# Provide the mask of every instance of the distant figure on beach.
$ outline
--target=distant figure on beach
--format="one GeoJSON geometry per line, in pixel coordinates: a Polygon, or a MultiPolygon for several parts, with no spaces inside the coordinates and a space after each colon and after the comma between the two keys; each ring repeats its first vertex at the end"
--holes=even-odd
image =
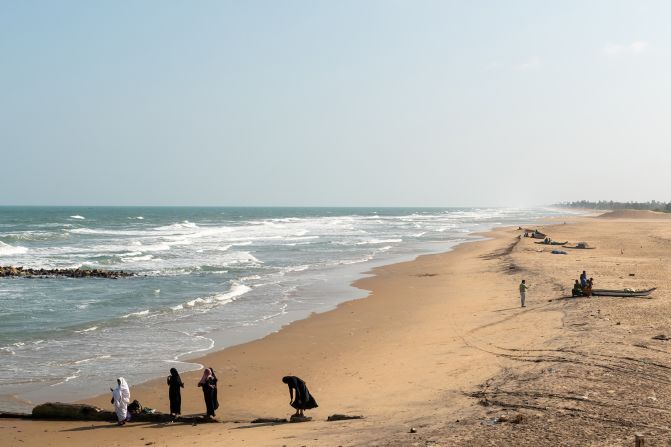
{"type": "Polygon", "coordinates": [[[584,289],[587,285],[587,281],[588,281],[586,273],[587,272],[583,270],[582,274],[580,276],[580,283],[582,288],[584,289]]]}
{"type": "Polygon", "coordinates": [[[130,421],[130,414],[128,414],[127,408],[130,401],[130,392],[129,387],[126,381],[123,377],[117,378],[117,387],[113,389],[111,387],[112,394],[112,398],[111,402],[114,406],[118,421],[118,425],[124,425],[128,419],[130,421]]]}
{"type": "Polygon", "coordinates": [[[521,304],[521,307],[526,307],[525,305],[526,291],[528,288],[524,279],[520,283],[519,287],[521,304]]]}
{"type": "Polygon", "coordinates": [[[587,285],[583,288],[583,295],[589,297],[593,296],[592,295],[593,282],[593,278],[591,278],[587,281],[587,285]]]}
{"type": "Polygon", "coordinates": [[[206,406],[206,417],[215,417],[215,402],[214,404],[216,385],[216,377],[212,373],[211,368],[206,368],[201,379],[197,385],[198,387],[202,387],[203,395],[206,406]]]}
{"type": "Polygon", "coordinates": [[[577,297],[582,296],[583,290],[583,289],[579,281],[580,280],[575,280],[572,291],[572,297],[577,297]]]}
{"type": "Polygon", "coordinates": [[[181,392],[180,388],[184,388],[184,385],[178,372],[175,368],[171,368],[170,373],[171,375],[167,377],[167,383],[169,387],[170,412],[173,417],[176,417],[181,414],[181,392]]]}
{"type": "Polygon", "coordinates": [[[296,376],[284,376],[282,382],[288,385],[290,396],[290,405],[297,410],[293,416],[299,416],[304,417],[304,410],[316,408],[318,405],[313,397],[310,393],[304,381],[296,376]],[[294,389],[295,391],[295,399],[294,396],[294,389]]]}

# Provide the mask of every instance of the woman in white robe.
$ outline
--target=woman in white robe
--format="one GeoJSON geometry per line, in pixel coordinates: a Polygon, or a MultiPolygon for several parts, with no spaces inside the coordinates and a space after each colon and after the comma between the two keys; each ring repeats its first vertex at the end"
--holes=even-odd
{"type": "Polygon", "coordinates": [[[124,378],[121,377],[117,379],[117,387],[112,390],[112,403],[114,404],[115,412],[117,416],[119,425],[124,425],[128,415],[127,408],[130,401],[130,392],[128,384],[124,378]]]}

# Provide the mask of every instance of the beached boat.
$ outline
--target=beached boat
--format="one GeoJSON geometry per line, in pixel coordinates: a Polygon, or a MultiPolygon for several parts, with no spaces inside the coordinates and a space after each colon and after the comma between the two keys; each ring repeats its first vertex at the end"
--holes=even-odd
{"type": "Polygon", "coordinates": [[[578,243],[574,246],[566,246],[563,248],[578,249],[594,249],[597,247],[590,246],[585,242],[582,242],[578,243]]]}
{"type": "Polygon", "coordinates": [[[568,241],[560,242],[552,241],[548,242],[543,241],[539,242],[535,242],[536,244],[553,245],[564,245],[568,243],[568,241]]]}
{"type": "Polygon", "coordinates": [[[601,296],[624,297],[643,297],[647,296],[657,288],[652,288],[645,290],[629,290],[623,289],[619,290],[599,289],[592,289],[592,296],[601,296]]]}

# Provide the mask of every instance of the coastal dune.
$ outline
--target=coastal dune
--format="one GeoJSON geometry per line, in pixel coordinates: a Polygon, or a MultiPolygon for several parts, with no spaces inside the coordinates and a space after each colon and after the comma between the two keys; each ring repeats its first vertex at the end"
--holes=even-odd
{"type": "MultiPolygon", "coordinates": [[[[559,256],[515,229],[503,228],[487,234],[487,239],[458,246],[453,251],[374,269],[373,275],[356,282],[354,286],[370,291],[368,298],[342,303],[337,309],[300,320],[262,339],[213,353],[198,361],[217,370],[219,384],[218,424],[128,424],[121,428],[107,422],[0,420],[2,445],[44,446],[131,445],[181,446],[214,444],[263,446],[358,445],[633,445],[634,432],[641,432],[652,441],[666,439],[671,421],[667,408],[671,393],[667,342],[651,338],[669,330],[666,317],[671,309],[668,297],[671,231],[666,220],[628,217],[626,221],[618,219],[572,218],[572,223],[548,225],[541,229],[555,240],[587,241],[598,249],[573,251],[559,256]],[[304,378],[320,407],[307,413],[314,421],[300,424],[250,424],[254,418],[290,416],[288,391],[280,379],[286,374],[304,378]],[[584,269],[600,288],[658,288],[651,299],[615,298],[570,298],[571,285],[584,269]],[[520,309],[517,287],[522,278],[530,285],[526,308],[520,309]],[[326,422],[327,416],[336,413],[365,416],[360,420],[326,422]]],[[[132,398],[160,411],[168,411],[167,388],[164,378],[131,387],[132,398]]],[[[183,414],[203,413],[204,406],[197,384],[201,372],[184,373],[183,414]]],[[[108,409],[110,396],[105,394],[85,401],[108,409]]]]}

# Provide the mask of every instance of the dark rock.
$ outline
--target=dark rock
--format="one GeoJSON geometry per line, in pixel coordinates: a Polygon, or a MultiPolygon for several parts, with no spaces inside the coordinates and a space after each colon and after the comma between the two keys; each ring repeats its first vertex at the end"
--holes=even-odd
{"type": "Polygon", "coordinates": [[[0,419],[4,418],[21,419],[28,419],[32,417],[31,414],[24,413],[6,412],[1,412],[0,410],[0,419]]]}
{"type": "Polygon", "coordinates": [[[307,422],[312,420],[312,418],[311,417],[296,415],[292,415],[290,418],[289,422],[294,423],[307,422]]]}
{"type": "Polygon", "coordinates": [[[63,276],[75,278],[93,277],[115,279],[122,277],[136,276],[134,273],[119,271],[110,271],[95,269],[91,270],[76,268],[78,269],[37,269],[9,266],[5,267],[0,267],[0,277],[8,277],[19,276],[29,278],[37,278],[63,276]]]}
{"type": "Polygon", "coordinates": [[[350,415],[338,414],[334,414],[330,416],[328,416],[327,421],[338,421],[342,420],[359,419],[363,419],[363,415],[350,415]]]}
{"type": "Polygon", "coordinates": [[[652,339],[661,340],[666,341],[671,340],[671,338],[670,338],[663,334],[661,334],[659,335],[653,336],[652,339]]]}
{"type": "Polygon", "coordinates": [[[413,426],[411,429],[410,427],[409,433],[416,433],[417,431],[413,426]]]}
{"type": "Polygon", "coordinates": [[[288,422],[286,418],[258,418],[251,421],[252,424],[263,423],[286,423],[288,422]]]}

